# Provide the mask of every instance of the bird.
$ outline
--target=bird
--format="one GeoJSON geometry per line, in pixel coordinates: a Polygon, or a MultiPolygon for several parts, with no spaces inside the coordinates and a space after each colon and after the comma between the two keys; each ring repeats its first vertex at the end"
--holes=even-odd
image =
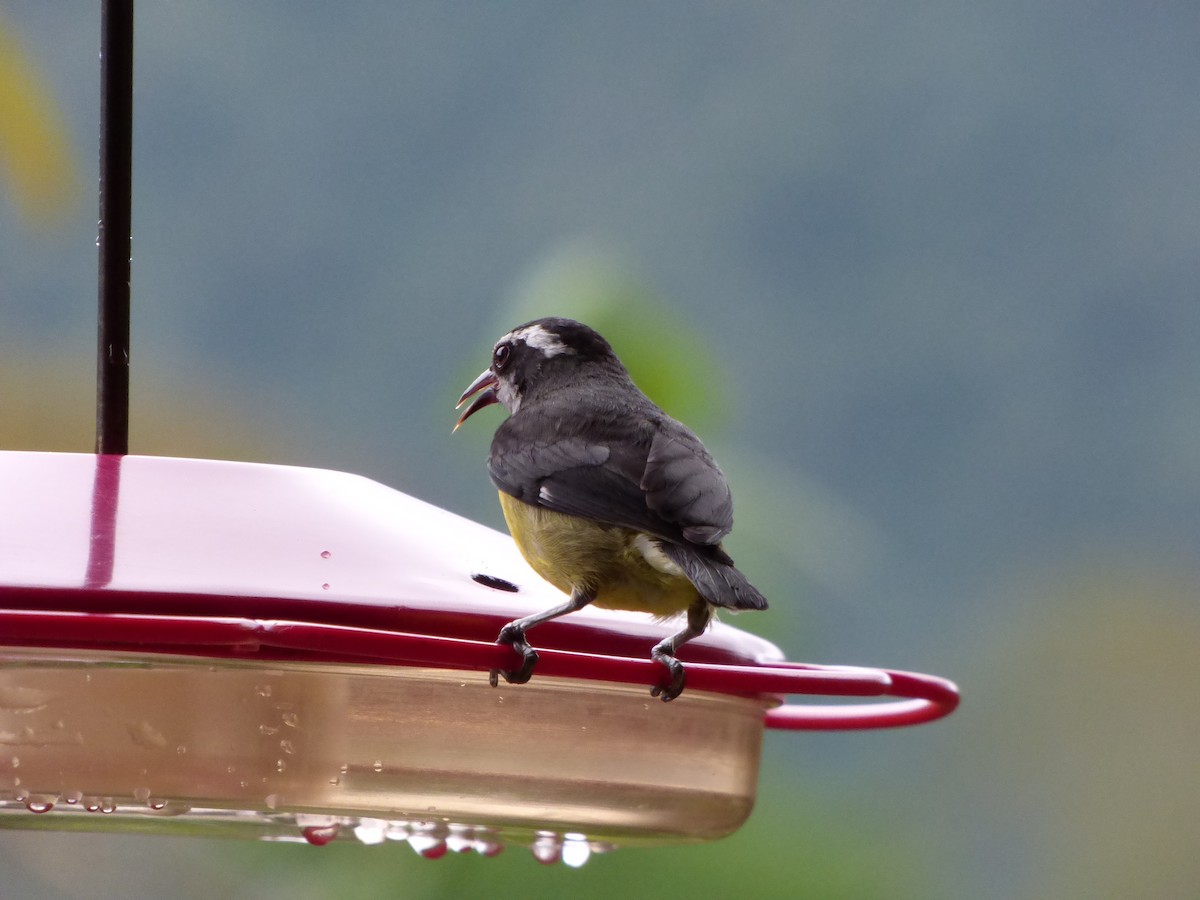
{"type": "Polygon", "coordinates": [[[550,317],[533,320],[508,331],[493,346],[490,365],[461,393],[455,430],[480,410],[497,403],[510,413],[494,433],[486,465],[509,530],[520,552],[535,572],[570,597],[562,604],[505,624],[497,639],[523,656],[519,670],[492,670],[488,678],[494,688],[500,675],[511,685],[529,681],[539,657],[525,636],[532,627],[593,604],[597,607],[645,612],[664,621],[684,614],[685,627],[653,646],[649,656],[667,668],[666,683],[653,686],[652,695],[671,702],[683,692],[687,674],[676,656],[681,646],[706,631],[716,609],[767,609],[767,600],[741,573],[721,544],[733,527],[732,494],[724,475],[695,432],[663,411],[639,389],[607,340],[589,326],[568,318],[550,317]]]}

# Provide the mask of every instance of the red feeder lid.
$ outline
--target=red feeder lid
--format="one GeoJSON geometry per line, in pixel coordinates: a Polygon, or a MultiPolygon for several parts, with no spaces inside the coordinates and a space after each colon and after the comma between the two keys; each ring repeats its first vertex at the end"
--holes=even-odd
{"type": "MultiPolygon", "coordinates": [[[[514,653],[493,641],[503,623],[561,602],[561,595],[529,569],[507,536],[359,476],[318,469],[187,459],[0,451],[0,628],[12,665],[0,673],[0,694],[37,699],[60,690],[79,693],[62,680],[67,669],[111,678],[107,690],[123,697],[147,690],[129,681],[131,666],[155,668],[170,690],[205,690],[195,671],[250,674],[255,687],[291,684],[297,702],[330,713],[313,695],[312,677],[359,697],[366,685],[390,684],[392,713],[366,702],[377,722],[403,720],[414,705],[437,701],[422,721],[470,696],[455,725],[501,704],[522,705],[525,731],[540,709],[577,709],[582,700],[615,704],[578,722],[585,730],[632,706],[629,694],[645,696],[635,709],[645,721],[622,723],[617,733],[677,728],[692,715],[733,715],[753,728],[844,729],[914,724],[947,715],[959,699],[952,683],[928,676],[874,669],[791,664],[774,645],[719,622],[683,650],[689,689],[671,705],[652,701],[646,689],[665,674],[647,652],[670,628],[642,615],[589,608],[541,626],[532,634],[542,659],[530,684],[491,690],[482,671],[514,666],[514,653]],[[899,699],[867,704],[780,706],[777,696],[791,693],[899,699]]],[[[747,732],[732,757],[754,756],[729,794],[735,806],[688,834],[679,825],[704,819],[683,802],[677,819],[660,822],[607,822],[606,813],[549,815],[552,829],[538,829],[517,795],[495,808],[450,809],[440,799],[429,807],[489,823],[479,837],[448,820],[430,826],[412,817],[413,788],[387,783],[383,810],[403,817],[364,818],[362,812],[380,812],[380,793],[370,786],[317,798],[303,781],[269,793],[243,796],[225,784],[200,791],[205,805],[280,810],[313,843],[328,842],[346,825],[361,838],[402,836],[428,857],[452,849],[496,850],[500,836],[579,857],[614,840],[710,837],[733,829],[750,810],[759,738],[747,732]]],[[[66,759],[34,790],[19,780],[6,795],[30,809],[84,792],[71,787],[72,760],[66,759]]],[[[191,783],[110,790],[123,796],[182,794],[204,773],[193,773],[191,783]]],[[[155,746],[163,730],[148,720],[124,729],[155,746]]],[[[371,732],[359,738],[412,745],[412,721],[401,735],[371,732]]],[[[490,724],[480,740],[503,743],[509,719],[490,724]]],[[[379,758],[362,777],[382,783],[390,761],[379,758]]],[[[329,781],[345,782],[359,762],[339,763],[329,781]]],[[[472,759],[456,770],[486,779],[513,775],[478,771],[472,759]]],[[[169,706],[150,704],[156,714],[187,730],[169,706]]],[[[528,734],[511,747],[512,759],[529,756],[528,734]]],[[[352,731],[357,721],[326,723],[326,730],[352,731]]],[[[412,774],[411,761],[397,760],[392,768],[412,774]]],[[[565,737],[576,753],[582,734],[565,737]]],[[[232,738],[225,755],[241,752],[232,738]]],[[[578,812],[578,797],[563,802],[578,812]]]]}

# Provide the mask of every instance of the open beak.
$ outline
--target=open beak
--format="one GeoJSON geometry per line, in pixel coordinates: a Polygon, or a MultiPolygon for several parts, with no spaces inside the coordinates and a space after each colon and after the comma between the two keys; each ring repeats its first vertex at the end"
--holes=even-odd
{"type": "Polygon", "coordinates": [[[474,395],[479,394],[462,413],[454,426],[455,431],[474,413],[488,406],[499,402],[495,390],[498,380],[494,372],[488,368],[474,380],[462,394],[456,405],[456,409],[461,408],[466,401],[474,395]]]}

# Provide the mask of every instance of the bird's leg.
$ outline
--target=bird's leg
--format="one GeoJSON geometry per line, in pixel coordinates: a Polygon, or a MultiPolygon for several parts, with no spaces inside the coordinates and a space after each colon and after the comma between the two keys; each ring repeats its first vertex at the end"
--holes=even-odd
{"type": "Polygon", "coordinates": [[[675,657],[676,652],[686,642],[703,634],[711,620],[712,614],[710,605],[703,598],[699,598],[688,608],[686,628],[662,641],[651,650],[651,658],[663,664],[669,671],[672,680],[668,686],[656,685],[651,689],[652,696],[660,697],[665,702],[675,699],[683,691],[685,683],[685,671],[683,666],[675,657]]]}
{"type": "Polygon", "coordinates": [[[521,669],[513,671],[494,669],[489,673],[489,683],[495,688],[498,684],[498,677],[503,676],[506,682],[512,684],[524,684],[530,679],[538,660],[537,651],[524,639],[527,630],[539,624],[579,610],[591,603],[596,595],[594,591],[577,589],[572,592],[569,600],[559,606],[507,623],[501,630],[496,643],[509,645],[524,657],[521,669]]]}

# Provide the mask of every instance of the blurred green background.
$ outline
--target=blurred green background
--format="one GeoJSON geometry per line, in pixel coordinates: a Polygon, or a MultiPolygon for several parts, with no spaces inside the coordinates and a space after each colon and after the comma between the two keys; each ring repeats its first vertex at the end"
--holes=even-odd
{"type": "MultiPolygon", "coordinates": [[[[908,668],[955,678],[965,705],[948,721],[902,732],[768,735],[759,807],[743,831],[717,844],[596,856],[582,870],[539,866],[527,852],[425,861],[403,846],[319,848],[163,838],[0,833],[5,897],[527,897],[1180,898],[1200,894],[1200,858],[1194,849],[1200,786],[1200,296],[1200,18],[1194,4],[838,4],[290,3],[141,3],[137,21],[134,235],[133,451],[297,463],[358,472],[499,528],[502,522],[483,466],[491,413],[451,439],[452,403],[507,328],[540,314],[573,314],[605,332],[652,395],[699,430],[731,478],[738,507],[731,551],[773,602],[770,613],[736,619],[800,660],[908,668]]],[[[9,0],[0,17],[0,448],[89,450],[92,444],[98,9],[93,5],[9,0]]]]}

